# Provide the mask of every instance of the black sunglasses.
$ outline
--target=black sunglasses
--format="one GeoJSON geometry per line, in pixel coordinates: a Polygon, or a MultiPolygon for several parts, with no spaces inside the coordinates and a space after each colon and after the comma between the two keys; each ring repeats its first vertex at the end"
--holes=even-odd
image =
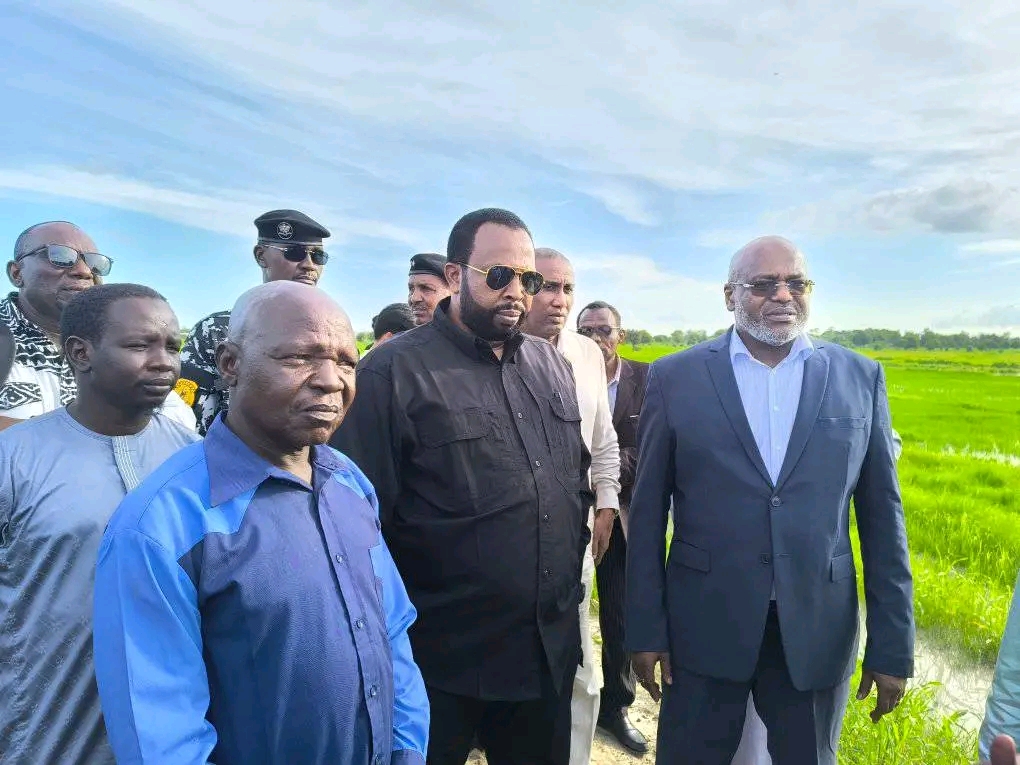
{"type": "Polygon", "coordinates": [[[53,244],[47,244],[16,257],[15,262],[33,255],[44,253],[50,264],[57,268],[66,269],[73,267],[80,259],[84,260],[85,264],[95,275],[102,276],[108,275],[112,268],[113,260],[107,256],[93,252],[82,252],[70,246],[53,244]]]}
{"type": "Polygon", "coordinates": [[[327,252],[320,246],[299,244],[283,245],[279,245],[267,243],[263,243],[263,246],[280,251],[284,258],[290,262],[299,263],[310,257],[313,263],[320,266],[324,265],[328,262],[329,256],[327,252]]]}
{"type": "Polygon", "coordinates": [[[533,296],[541,289],[545,279],[539,272],[502,265],[495,265],[485,269],[478,268],[466,263],[460,264],[484,275],[486,284],[491,290],[501,290],[507,287],[517,275],[520,279],[523,290],[528,294],[533,296]]]}
{"type": "Polygon", "coordinates": [[[585,326],[579,327],[577,331],[578,333],[587,337],[593,337],[596,333],[606,338],[610,337],[619,327],[615,327],[607,325],[601,325],[599,326],[585,326]]]}

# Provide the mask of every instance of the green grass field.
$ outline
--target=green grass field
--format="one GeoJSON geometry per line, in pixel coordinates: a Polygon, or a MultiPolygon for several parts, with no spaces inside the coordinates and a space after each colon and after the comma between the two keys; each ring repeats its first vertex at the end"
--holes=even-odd
{"type": "MultiPolygon", "coordinates": [[[[922,638],[947,646],[963,661],[994,663],[1020,561],[1020,352],[912,351],[866,351],[885,366],[893,423],[905,442],[899,472],[915,581],[915,611],[922,638]]],[[[975,736],[934,710],[931,688],[914,689],[902,709],[881,725],[872,725],[863,706],[851,702],[843,733],[840,761],[846,765],[861,763],[966,763],[975,761],[975,736]]],[[[621,351],[628,357],[649,361],[679,349],[661,346],[645,346],[621,351]]]]}

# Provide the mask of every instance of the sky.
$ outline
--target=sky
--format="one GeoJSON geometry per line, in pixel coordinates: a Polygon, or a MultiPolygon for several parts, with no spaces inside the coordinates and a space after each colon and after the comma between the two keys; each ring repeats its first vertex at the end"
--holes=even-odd
{"type": "Polygon", "coordinates": [[[261,278],[252,256],[255,217],[276,207],[301,209],[330,228],[330,261],[320,284],[346,308],[360,331],[383,305],[405,299],[409,256],[420,251],[444,252],[449,231],[460,215],[483,206],[505,207],[523,217],[538,245],[562,250],[575,264],[579,304],[604,299],[621,309],[625,326],[667,333],[675,329],[717,329],[730,324],[721,294],[731,254],[756,235],[780,234],[799,244],[815,282],[811,327],[1020,331],[1020,56],[1020,11],[1009,2],[898,2],[840,3],[716,0],[675,3],[517,3],[451,0],[419,3],[282,0],[187,2],[168,0],[4,0],[0,7],[0,103],[4,104],[0,169],[0,247],[10,256],[18,232],[41,220],[67,219],[83,227],[115,262],[110,280],[147,283],[165,293],[185,326],[226,307],[261,278]]]}

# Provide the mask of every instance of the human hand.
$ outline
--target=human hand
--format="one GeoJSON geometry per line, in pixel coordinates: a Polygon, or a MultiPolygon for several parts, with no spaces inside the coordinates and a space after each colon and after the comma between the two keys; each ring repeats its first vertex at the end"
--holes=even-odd
{"type": "Polygon", "coordinates": [[[661,677],[664,685],[672,685],[672,679],[670,657],[669,652],[634,652],[632,656],[632,664],[636,677],[655,702],[659,702],[662,696],[660,687],[655,679],[655,667],[657,663],[660,667],[661,677]]]}
{"type": "Polygon", "coordinates": [[[906,679],[893,677],[864,669],[856,697],[858,701],[866,699],[870,693],[873,685],[877,687],[877,698],[876,707],[870,714],[873,723],[877,723],[883,716],[893,711],[903,698],[906,687],[906,679]]]}
{"type": "Polygon", "coordinates": [[[999,735],[993,741],[990,750],[990,760],[983,762],[982,765],[1020,765],[1020,756],[1018,756],[1015,742],[1009,735],[999,735]]]}
{"type": "Polygon", "coordinates": [[[615,514],[611,508],[604,508],[596,511],[594,518],[591,545],[592,555],[596,566],[600,563],[608,547],[613,529],[615,518],[615,514]]]}

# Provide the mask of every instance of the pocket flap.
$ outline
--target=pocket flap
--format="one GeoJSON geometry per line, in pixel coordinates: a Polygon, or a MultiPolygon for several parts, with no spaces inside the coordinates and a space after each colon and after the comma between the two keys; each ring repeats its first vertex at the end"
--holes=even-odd
{"type": "Polygon", "coordinates": [[[706,572],[710,572],[710,555],[709,551],[681,541],[675,542],[671,549],[671,557],[675,555],[679,564],[698,571],[706,572]]]}
{"type": "Polygon", "coordinates": [[[434,448],[458,441],[481,438],[487,435],[490,430],[490,420],[484,411],[471,409],[460,412],[448,412],[440,416],[430,418],[419,425],[419,435],[424,446],[434,448]]]}
{"type": "Polygon", "coordinates": [[[838,581],[855,576],[855,568],[852,552],[834,557],[831,561],[830,572],[831,581],[838,581]]]}
{"type": "Polygon", "coordinates": [[[822,428],[839,429],[862,429],[866,427],[867,421],[867,417],[819,417],[817,420],[817,425],[822,428]]]}
{"type": "Polygon", "coordinates": [[[570,422],[577,421],[581,421],[581,416],[576,398],[565,399],[560,392],[556,392],[550,400],[551,409],[555,416],[562,420],[570,422]]]}

